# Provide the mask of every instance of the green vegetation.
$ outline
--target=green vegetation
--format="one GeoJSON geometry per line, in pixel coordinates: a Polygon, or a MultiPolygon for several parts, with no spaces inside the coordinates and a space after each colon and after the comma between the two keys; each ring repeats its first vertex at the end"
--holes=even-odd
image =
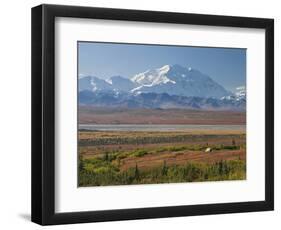
{"type": "Polygon", "coordinates": [[[166,152],[164,151],[172,152],[176,152],[188,150],[191,151],[203,151],[208,147],[209,147],[214,150],[234,150],[245,149],[245,146],[241,145],[242,146],[230,145],[214,145],[210,146],[207,144],[205,145],[187,145],[175,146],[171,146],[159,147],[155,149],[155,152],[166,152]]]}
{"type": "Polygon", "coordinates": [[[204,163],[187,163],[181,166],[179,165],[168,166],[164,160],[162,166],[152,168],[148,170],[140,170],[137,163],[134,168],[130,168],[125,171],[120,171],[118,167],[101,159],[90,159],[84,160],[80,159],[79,166],[79,186],[93,186],[116,185],[141,184],[162,183],[192,182],[207,181],[236,180],[241,180],[246,178],[246,165],[245,161],[239,160],[220,161],[212,164],[204,163]]]}
{"type": "Polygon", "coordinates": [[[79,135],[79,145],[78,186],[85,186],[125,185],[134,184],[172,183],[189,182],[211,181],[232,180],[242,180],[246,178],[246,136],[242,133],[238,134],[224,133],[217,134],[211,132],[195,134],[180,132],[124,132],[112,131],[108,132],[82,131],[79,135]]]}
{"type": "MultiPolygon", "coordinates": [[[[134,133],[133,131],[131,135],[127,134],[126,136],[106,136],[106,132],[104,132],[104,136],[101,136],[97,138],[87,138],[79,140],[79,146],[87,146],[92,145],[96,146],[117,145],[132,144],[136,145],[147,144],[171,143],[188,142],[201,141],[206,139],[211,140],[219,140],[226,137],[232,139],[232,144],[233,146],[237,145],[234,138],[240,137],[245,139],[245,134],[237,135],[230,135],[232,134],[227,135],[211,134],[197,135],[183,134],[173,135],[169,133],[159,133],[151,135],[149,132],[148,135],[138,134],[134,133]]],[[[83,131],[85,134],[87,132],[83,131]]],[[[91,134],[89,131],[88,133],[91,134]]]]}
{"type": "MultiPolygon", "coordinates": [[[[209,147],[213,150],[219,151],[228,150],[238,150],[243,149],[243,150],[247,149],[245,144],[238,145],[232,146],[234,145],[208,145],[208,143],[205,144],[183,145],[171,146],[173,145],[161,146],[154,146],[151,148],[147,148],[143,147],[141,148],[137,148],[133,150],[123,150],[119,148],[111,150],[104,150],[102,154],[101,155],[104,161],[112,161],[117,159],[121,160],[125,158],[132,157],[142,157],[149,154],[161,153],[165,152],[174,153],[176,154],[185,151],[199,151],[204,152],[207,147],[209,147]]],[[[84,153],[83,149],[81,152],[84,153]]]]}

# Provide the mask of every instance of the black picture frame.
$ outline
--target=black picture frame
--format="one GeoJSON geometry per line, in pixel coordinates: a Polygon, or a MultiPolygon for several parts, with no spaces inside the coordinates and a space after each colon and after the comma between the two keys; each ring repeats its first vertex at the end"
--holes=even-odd
{"type": "Polygon", "coordinates": [[[118,9],[52,5],[40,5],[32,8],[32,211],[32,221],[42,225],[65,224],[91,222],[124,220],[150,218],[157,218],[214,214],[245,212],[274,210],[274,204],[274,20],[270,19],[192,14],[118,9]],[[265,29],[265,58],[266,106],[265,153],[265,200],[263,201],[195,205],[130,209],[61,213],[55,213],[55,45],[55,17],[62,17],[117,20],[162,23],[205,25],[250,28],[260,28],[265,29]]]}

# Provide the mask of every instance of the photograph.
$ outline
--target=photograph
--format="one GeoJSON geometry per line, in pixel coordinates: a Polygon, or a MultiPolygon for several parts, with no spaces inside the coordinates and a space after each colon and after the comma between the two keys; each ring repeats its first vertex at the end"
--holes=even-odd
{"type": "MultiPolygon", "coordinates": [[[[40,225],[78,224],[94,222],[135,220],[192,216],[211,215],[225,214],[274,211],[274,142],[275,138],[274,97],[274,18],[269,15],[255,13],[238,15],[235,10],[218,15],[206,14],[196,10],[161,11],[158,6],[139,9],[123,5],[118,8],[106,7],[41,4],[31,8],[31,107],[31,139],[31,194],[31,221],[40,225]]],[[[253,225],[251,219],[247,225],[253,225]]]]}
{"type": "Polygon", "coordinates": [[[131,44],[78,41],[77,45],[78,59],[78,187],[117,185],[146,184],[240,180],[246,180],[246,49],[240,48],[196,47],[190,46],[131,44]]]}

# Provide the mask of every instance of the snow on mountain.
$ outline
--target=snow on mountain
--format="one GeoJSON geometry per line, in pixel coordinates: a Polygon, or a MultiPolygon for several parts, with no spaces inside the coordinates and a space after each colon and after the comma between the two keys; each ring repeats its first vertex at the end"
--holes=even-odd
{"type": "Polygon", "coordinates": [[[191,68],[178,65],[164,65],[163,67],[146,71],[138,74],[128,79],[121,76],[115,76],[105,80],[90,76],[86,76],[79,78],[79,91],[87,90],[94,92],[107,91],[120,92],[138,95],[144,93],[152,93],[161,94],[166,93],[170,95],[173,95],[189,97],[191,96],[196,97],[209,98],[211,97],[216,98],[220,98],[232,95],[232,93],[228,91],[223,87],[206,75],[197,70],[191,68]]]}
{"type": "Polygon", "coordinates": [[[245,111],[246,107],[246,86],[237,87],[234,93],[228,91],[209,77],[197,70],[187,67],[176,65],[166,65],[162,67],[135,75],[131,78],[125,78],[121,76],[114,76],[105,80],[92,76],[79,76],[79,103],[82,104],[106,107],[148,108],[182,108],[193,109],[216,110],[234,110],[245,111]]]}
{"type": "Polygon", "coordinates": [[[232,95],[225,96],[220,99],[224,100],[229,100],[242,101],[246,101],[246,87],[244,86],[240,86],[236,88],[232,95]]]}
{"type": "Polygon", "coordinates": [[[110,91],[112,90],[112,86],[107,82],[101,79],[94,76],[84,76],[79,79],[79,92],[84,90],[93,91],[110,91]]]}
{"type": "Polygon", "coordinates": [[[137,86],[129,79],[119,76],[114,76],[110,78],[105,80],[98,78],[94,76],[84,76],[79,78],[79,92],[85,90],[96,92],[106,91],[123,92],[128,92],[133,88],[137,86]]]}
{"type": "Polygon", "coordinates": [[[145,72],[137,74],[131,78],[131,81],[142,86],[145,86],[150,87],[156,85],[162,84],[166,84],[169,82],[170,82],[174,84],[177,82],[171,80],[167,77],[167,73],[168,73],[171,67],[168,65],[166,65],[162,67],[154,70],[149,70],[145,72]]]}
{"type": "Polygon", "coordinates": [[[114,76],[107,80],[107,82],[108,82],[113,86],[111,87],[115,90],[114,91],[128,92],[135,87],[136,87],[136,84],[129,79],[125,78],[121,76],[114,76]]]}
{"type": "Polygon", "coordinates": [[[84,105],[90,105],[98,107],[119,108],[141,108],[164,109],[168,109],[177,108],[184,109],[207,110],[224,110],[241,111],[245,111],[245,102],[241,101],[222,99],[211,98],[191,97],[180,96],[174,95],[170,95],[166,93],[161,94],[153,93],[141,93],[137,95],[125,93],[121,93],[117,94],[113,92],[94,92],[84,90],[86,91],[79,92],[79,104],[84,105]]]}
{"type": "Polygon", "coordinates": [[[204,74],[197,70],[193,69],[189,67],[183,67],[179,65],[166,65],[158,69],[151,70],[138,74],[131,78],[131,80],[140,85],[130,91],[133,93],[167,93],[171,95],[190,96],[195,96],[207,98],[210,97],[220,98],[221,97],[230,95],[231,93],[229,92],[220,85],[213,80],[208,76],[204,74]]]}
{"type": "Polygon", "coordinates": [[[235,93],[236,98],[241,99],[246,99],[246,87],[244,86],[239,86],[241,87],[237,87],[235,93]]]}

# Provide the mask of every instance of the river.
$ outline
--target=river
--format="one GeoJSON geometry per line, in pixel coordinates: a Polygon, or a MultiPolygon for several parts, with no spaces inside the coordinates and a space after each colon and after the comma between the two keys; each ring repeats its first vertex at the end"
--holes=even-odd
{"type": "Polygon", "coordinates": [[[100,131],[175,131],[208,130],[230,130],[245,131],[246,129],[246,125],[166,125],[160,124],[162,125],[148,124],[79,124],[79,129],[93,130],[100,131]]]}

